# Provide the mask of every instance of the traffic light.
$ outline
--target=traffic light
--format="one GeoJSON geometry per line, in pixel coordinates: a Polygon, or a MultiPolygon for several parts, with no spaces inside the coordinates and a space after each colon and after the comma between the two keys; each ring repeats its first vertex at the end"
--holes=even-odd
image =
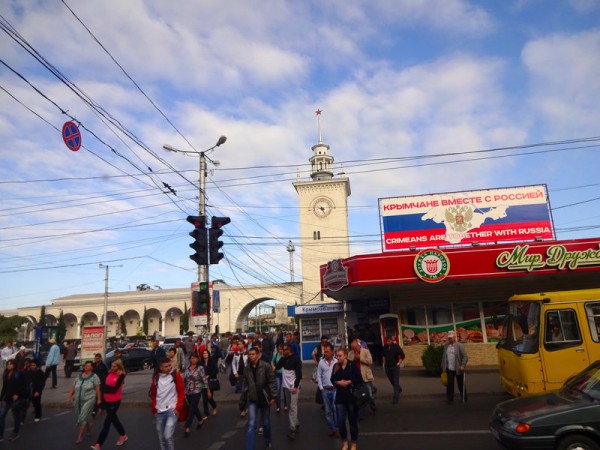
{"type": "Polygon", "coordinates": [[[206,216],[188,216],[186,220],[195,226],[193,231],[188,234],[194,238],[194,243],[189,244],[190,247],[195,250],[195,254],[189,256],[194,261],[199,265],[208,265],[208,242],[206,226],[206,216]]]}
{"type": "Polygon", "coordinates": [[[197,316],[205,316],[209,315],[210,307],[210,293],[209,286],[207,282],[199,282],[199,291],[192,291],[192,315],[197,316]]]}
{"type": "Polygon", "coordinates": [[[210,264],[218,264],[220,260],[224,257],[224,254],[219,251],[223,245],[223,242],[218,239],[224,234],[221,228],[232,221],[229,217],[217,217],[213,216],[211,220],[211,227],[209,230],[209,258],[210,264]]]}

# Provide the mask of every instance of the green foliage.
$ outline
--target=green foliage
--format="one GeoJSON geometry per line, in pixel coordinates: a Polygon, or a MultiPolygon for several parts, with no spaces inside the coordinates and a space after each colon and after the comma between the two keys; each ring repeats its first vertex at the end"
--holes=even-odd
{"type": "Polygon", "coordinates": [[[143,334],[147,336],[148,334],[149,326],[149,322],[147,310],[146,306],[144,306],[143,316],[142,321],[142,328],[143,334]]]}
{"type": "Polygon", "coordinates": [[[40,316],[38,320],[38,325],[42,326],[46,325],[46,319],[45,306],[44,304],[41,308],[40,312],[40,316]]]}
{"type": "Polygon", "coordinates": [[[18,336],[18,332],[17,329],[24,323],[28,321],[25,317],[14,316],[8,317],[0,316],[0,339],[2,342],[11,341],[15,341],[18,336]]]}
{"type": "Polygon", "coordinates": [[[428,345],[423,354],[422,357],[423,366],[428,373],[434,376],[440,376],[442,371],[441,366],[443,351],[443,347],[439,345],[428,345]]]}
{"type": "Polygon", "coordinates": [[[119,321],[120,333],[122,337],[126,337],[127,335],[127,330],[125,317],[122,314],[119,318],[119,321]]]}
{"type": "Polygon", "coordinates": [[[182,335],[185,331],[186,333],[189,329],[189,318],[190,316],[189,311],[187,307],[187,303],[185,301],[184,306],[184,312],[182,318],[181,316],[181,321],[182,335]]]}
{"type": "Polygon", "coordinates": [[[58,320],[58,328],[59,326],[58,333],[58,337],[57,335],[58,342],[63,342],[66,335],[66,326],[62,309],[61,308],[60,314],[58,320]]]}

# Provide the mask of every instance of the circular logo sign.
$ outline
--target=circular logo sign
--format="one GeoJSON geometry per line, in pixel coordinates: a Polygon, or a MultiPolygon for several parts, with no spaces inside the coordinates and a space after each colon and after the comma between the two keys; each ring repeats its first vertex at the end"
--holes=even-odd
{"type": "Polygon", "coordinates": [[[450,268],[450,261],[444,252],[436,249],[426,249],[417,254],[414,261],[414,269],[418,277],[423,281],[433,283],[441,281],[449,274],[450,268]]]}
{"type": "Polygon", "coordinates": [[[64,124],[62,131],[63,140],[69,149],[73,151],[78,151],[81,146],[81,135],[78,127],[74,122],[69,121],[64,124]]]}

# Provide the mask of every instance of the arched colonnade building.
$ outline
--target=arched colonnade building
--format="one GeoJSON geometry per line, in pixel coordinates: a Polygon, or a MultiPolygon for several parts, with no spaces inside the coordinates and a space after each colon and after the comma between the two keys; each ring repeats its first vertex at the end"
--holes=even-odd
{"type": "MultiPolygon", "coordinates": [[[[120,316],[124,318],[127,336],[136,335],[141,328],[145,308],[148,319],[148,335],[174,336],[180,334],[182,317],[186,308],[191,309],[191,290],[185,289],[167,289],[109,293],[107,305],[107,318],[108,336],[112,337],[120,334],[120,316]]],[[[217,325],[220,332],[239,332],[252,309],[264,301],[272,300],[289,305],[301,304],[302,282],[270,285],[257,285],[241,287],[216,283],[213,288],[213,292],[219,290],[220,306],[219,312],[212,315],[212,333],[217,325]]],[[[66,296],[52,300],[50,305],[45,306],[46,325],[56,325],[61,311],[66,325],[66,340],[80,338],[82,325],[92,325],[101,324],[103,319],[105,299],[104,293],[66,296]]],[[[17,308],[18,316],[29,318],[28,335],[32,339],[33,328],[40,316],[41,306],[17,308]]]]}

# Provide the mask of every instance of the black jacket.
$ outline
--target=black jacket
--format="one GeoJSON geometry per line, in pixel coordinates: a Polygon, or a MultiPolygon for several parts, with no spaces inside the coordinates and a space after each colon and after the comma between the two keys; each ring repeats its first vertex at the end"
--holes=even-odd
{"type": "Polygon", "coordinates": [[[5,371],[3,378],[3,384],[0,393],[0,401],[5,401],[12,402],[12,398],[15,394],[20,399],[28,398],[28,386],[26,377],[20,372],[14,370],[9,377],[7,372],[5,371]]]}
{"type": "Polygon", "coordinates": [[[248,363],[243,375],[245,381],[245,385],[248,393],[248,398],[250,402],[256,403],[262,406],[266,406],[276,396],[275,381],[275,375],[271,367],[271,365],[262,360],[258,360],[256,366],[253,366],[251,362],[248,363]]]}

